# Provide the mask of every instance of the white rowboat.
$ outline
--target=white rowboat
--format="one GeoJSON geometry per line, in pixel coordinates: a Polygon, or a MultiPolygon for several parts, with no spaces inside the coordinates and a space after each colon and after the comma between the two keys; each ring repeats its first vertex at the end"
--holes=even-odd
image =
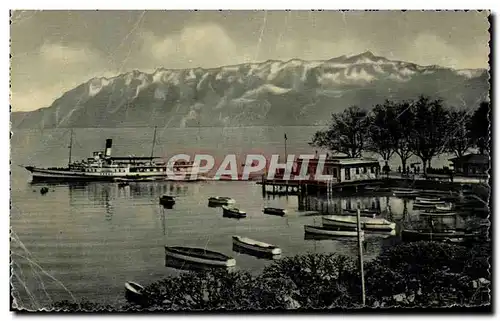
{"type": "Polygon", "coordinates": [[[130,281],[125,283],[125,296],[128,301],[132,302],[139,303],[144,299],[144,295],[143,290],[144,292],[144,287],[139,284],[135,282],[130,281]]]}
{"type": "MultiPolygon", "coordinates": [[[[341,228],[339,227],[357,228],[357,217],[352,215],[349,216],[334,215],[330,216],[324,217],[322,219],[323,226],[328,227],[334,227],[341,228]]],[[[360,224],[364,229],[369,230],[392,230],[396,228],[396,224],[387,220],[383,218],[360,217],[360,224]]]]}
{"type": "Polygon", "coordinates": [[[258,252],[263,254],[274,255],[278,255],[282,253],[281,249],[274,245],[258,241],[246,237],[236,236],[236,235],[232,237],[233,245],[238,246],[251,251],[258,252]]]}
{"type": "Polygon", "coordinates": [[[208,201],[209,201],[210,204],[226,205],[235,203],[235,200],[229,197],[225,197],[218,196],[214,197],[210,197],[208,201]]]}
{"type": "Polygon", "coordinates": [[[401,197],[409,197],[413,196],[418,195],[418,191],[409,189],[394,189],[393,191],[392,189],[393,195],[401,197]]]}
{"type": "Polygon", "coordinates": [[[439,199],[441,198],[429,198],[421,197],[417,197],[416,196],[415,201],[421,203],[436,204],[443,203],[445,202],[439,199]]]}
{"type": "Polygon", "coordinates": [[[246,212],[234,207],[227,206],[223,205],[222,207],[223,211],[223,215],[229,217],[242,218],[246,217],[246,212]]]}
{"type": "Polygon", "coordinates": [[[447,203],[449,204],[441,205],[435,205],[435,210],[439,212],[451,212],[453,208],[453,204],[451,203],[447,203]]]}

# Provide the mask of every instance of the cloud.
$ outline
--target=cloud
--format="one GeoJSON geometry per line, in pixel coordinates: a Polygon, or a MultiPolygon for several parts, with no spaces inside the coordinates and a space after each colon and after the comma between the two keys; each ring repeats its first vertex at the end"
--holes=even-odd
{"type": "Polygon", "coordinates": [[[74,44],[70,46],[54,43],[43,43],[33,55],[13,55],[12,62],[12,76],[11,103],[13,111],[25,111],[50,106],[54,100],[60,97],[67,91],[96,76],[104,76],[113,74],[107,68],[106,60],[99,52],[90,49],[83,44],[74,44]]]}
{"type": "Polygon", "coordinates": [[[99,55],[85,47],[81,46],[74,45],[70,47],[59,44],[51,44],[45,43],[40,47],[39,52],[40,58],[47,63],[54,63],[74,64],[85,63],[90,61],[95,62],[96,59],[100,59],[99,55]]]}
{"type": "Polygon", "coordinates": [[[403,55],[406,59],[422,65],[437,65],[454,68],[463,68],[464,65],[470,68],[487,68],[489,50],[488,46],[478,44],[466,50],[462,50],[446,42],[446,40],[436,35],[425,33],[420,33],[415,38],[412,44],[407,46],[403,55]]]}
{"type": "Polygon", "coordinates": [[[172,34],[162,37],[156,36],[151,32],[142,32],[143,44],[142,53],[163,66],[175,68],[191,68],[196,66],[209,67],[216,67],[224,65],[246,62],[250,61],[253,48],[238,45],[226,32],[225,30],[216,24],[202,24],[186,27],[176,34],[172,34]]]}

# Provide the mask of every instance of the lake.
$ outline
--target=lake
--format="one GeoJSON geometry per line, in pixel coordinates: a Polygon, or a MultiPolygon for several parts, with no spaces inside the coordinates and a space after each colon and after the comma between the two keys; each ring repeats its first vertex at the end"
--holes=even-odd
{"type": "MultiPolygon", "coordinates": [[[[232,251],[231,235],[246,236],[280,246],[285,257],[308,252],[331,252],[357,256],[356,239],[306,240],[304,236],[304,224],[320,224],[322,217],[297,212],[297,197],[262,197],[260,186],[253,182],[136,182],[122,188],[115,183],[31,185],[29,172],[17,165],[64,166],[68,160],[69,129],[14,131],[11,142],[11,249],[13,288],[12,293],[21,307],[36,308],[46,306],[52,301],[76,298],[115,304],[124,303],[123,286],[126,281],[134,280],[142,284],[148,284],[168,275],[176,275],[179,271],[165,266],[164,245],[204,247],[236,257],[237,268],[257,273],[272,262],[232,251]],[[237,201],[237,206],[246,211],[249,217],[241,220],[223,218],[221,209],[207,207],[209,196],[231,196],[237,201]],[[178,196],[174,209],[164,210],[158,203],[158,197],[165,193],[178,196]],[[289,210],[289,215],[283,218],[262,214],[263,206],[283,207],[289,210]],[[39,193],[41,186],[49,186],[49,191],[45,196],[39,193]]],[[[206,153],[222,158],[228,153],[243,155],[249,153],[284,153],[284,132],[288,138],[287,154],[314,153],[308,142],[318,127],[248,127],[244,128],[209,128],[159,129],[154,155],[166,157],[179,153],[206,153]]],[[[72,156],[74,160],[88,158],[95,150],[103,150],[105,138],[113,138],[113,155],[149,156],[151,152],[153,128],[97,129],[74,129],[72,156]]],[[[410,220],[414,216],[411,205],[393,197],[338,198],[339,203],[360,202],[375,204],[384,211],[389,203],[395,221],[410,220]]],[[[366,260],[373,259],[390,240],[379,236],[367,237],[366,260]]],[[[434,161],[433,166],[443,166],[446,158],[434,161]]],[[[395,158],[390,164],[397,166],[399,162],[395,158]]]]}

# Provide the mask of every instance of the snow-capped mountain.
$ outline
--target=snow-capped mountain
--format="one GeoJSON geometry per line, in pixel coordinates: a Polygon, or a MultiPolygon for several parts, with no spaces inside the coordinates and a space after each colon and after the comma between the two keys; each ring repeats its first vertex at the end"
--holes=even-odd
{"type": "Polygon", "coordinates": [[[412,63],[391,60],[366,52],[355,56],[342,56],[323,61],[306,61],[295,59],[285,62],[272,60],[260,63],[251,63],[208,69],[198,68],[178,70],[159,69],[151,73],[144,73],[136,70],[110,78],[94,78],[65,93],[49,107],[26,113],[12,113],[13,127],[29,128],[76,127],[165,126],[171,127],[202,126],[279,125],[307,125],[323,123],[330,118],[330,114],[354,105],[368,108],[387,99],[412,99],[421,94],[443,99],[447,105],[463,108],[474,108],[489,95],[489,76],[487,70],[477,69],[458,70],[436,66],[420,66],[412,63]]]}

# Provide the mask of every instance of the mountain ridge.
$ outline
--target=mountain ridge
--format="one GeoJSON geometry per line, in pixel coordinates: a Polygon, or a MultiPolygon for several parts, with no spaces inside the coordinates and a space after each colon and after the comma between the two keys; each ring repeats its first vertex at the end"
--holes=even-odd
{"type": "Polygon", "coordinates": [[[421,94],[443,99],[447,104],[457,107],[468,108],[489,96],[489,75],[487,69],[455,69],[438,66],[421,66],[414,63],[387,59],[368,51],[350,56],[343,55],[326,60],[312,60],[291,59],[287,61],[269,60],[258,63],[249,63],[209,68],[168,69],[161,67],[150,73],[135,70],[110,77],[95,77],[64,93],[49,106],[29,112],[12,112],[11,119],[13,128],[94,127],[166,126],[171,127],[211,126],[304,125],[324,124],[332,112],[337,112],[352,105],[368,108],[387,99],[412,99],[421,94]]]}

